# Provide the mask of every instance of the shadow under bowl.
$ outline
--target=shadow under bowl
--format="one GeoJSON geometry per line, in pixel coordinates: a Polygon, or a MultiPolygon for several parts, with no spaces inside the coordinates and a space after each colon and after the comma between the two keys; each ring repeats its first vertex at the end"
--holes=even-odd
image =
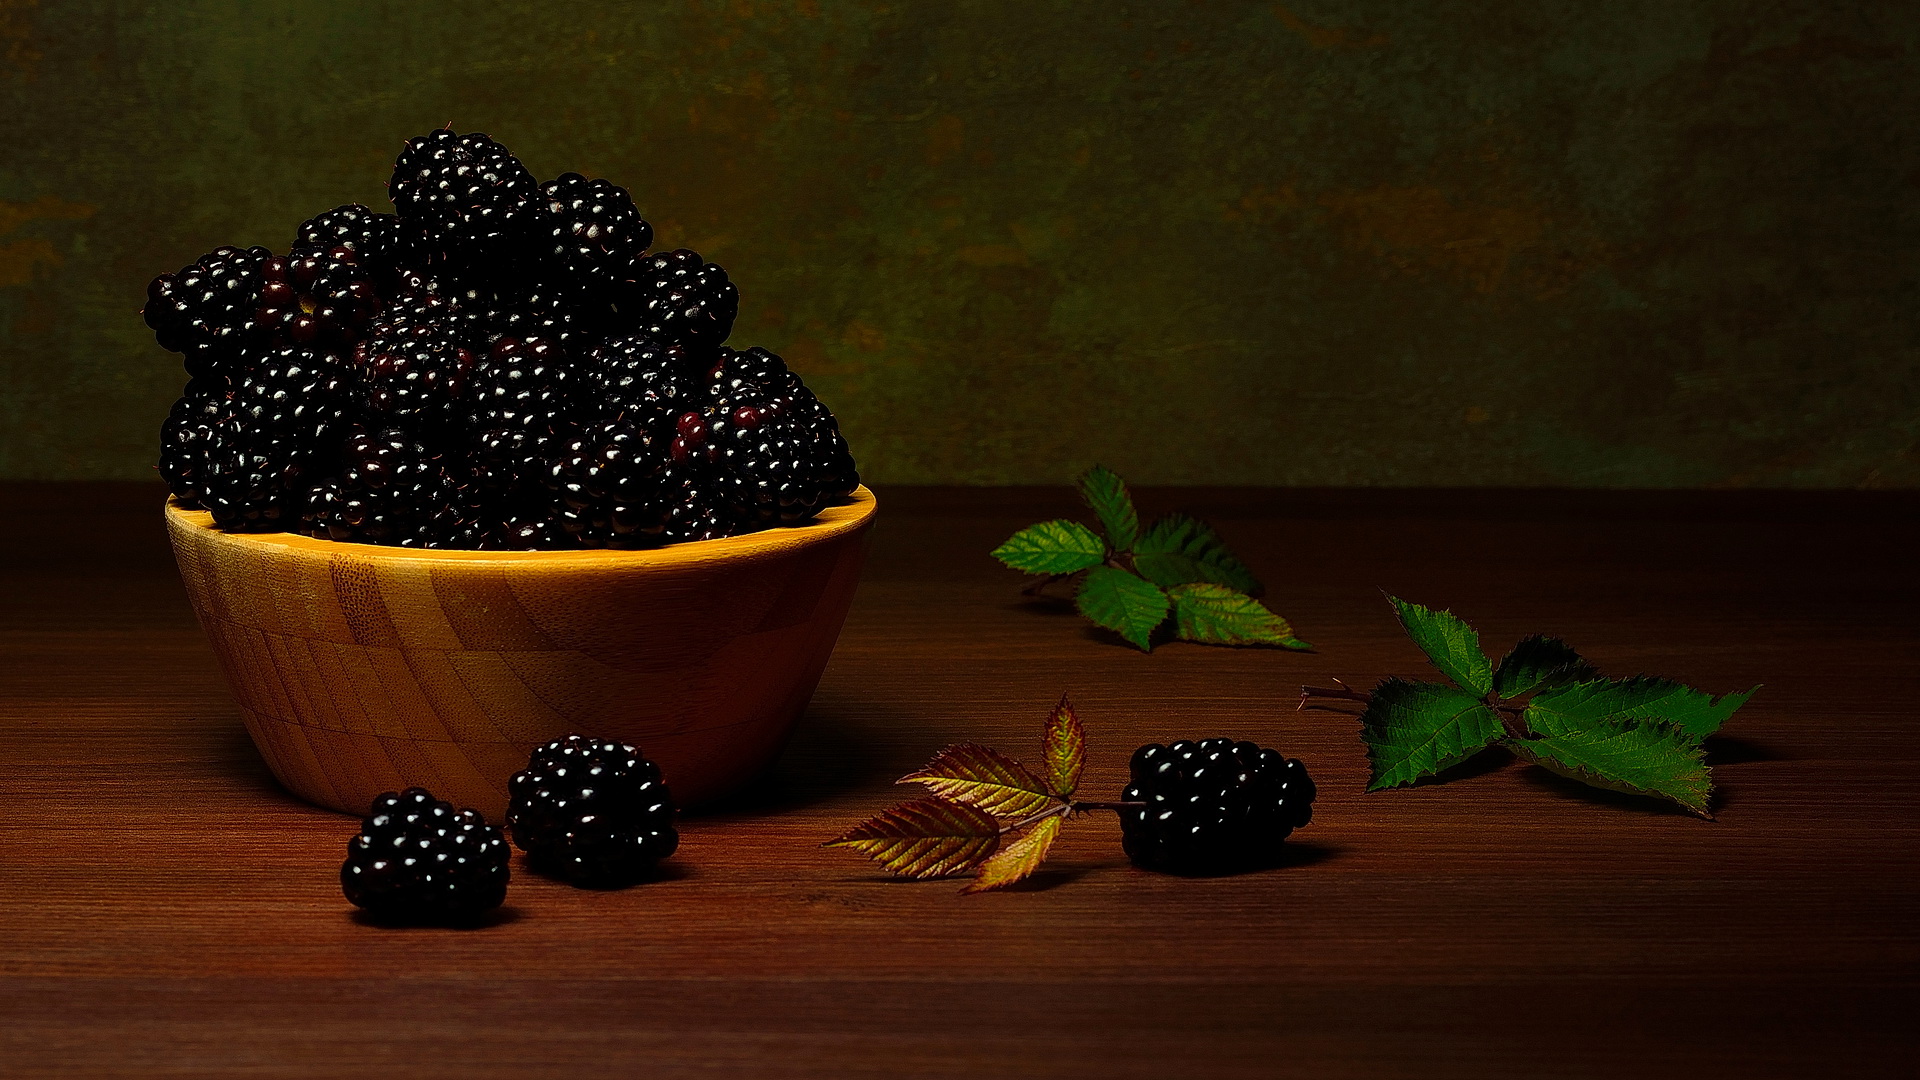
{"type": "Polygon", "coordinates": [[[866,487],[806,525],[640,551],[483,552],[422,550],[328,541],[284,533],[226,533],[212,527],[210,515],[168,502],[167,524],[182,578],[257,747],[280,782],[306,801],[361,816],[377,794],[417,785],[499,823],[505,816],[508,780],[536,746],[570,732],[631,743],[659,765],[678,803],[694,807],[739,789],[769,766],[817,686],[853,599],[877,503],[866,487]]]}

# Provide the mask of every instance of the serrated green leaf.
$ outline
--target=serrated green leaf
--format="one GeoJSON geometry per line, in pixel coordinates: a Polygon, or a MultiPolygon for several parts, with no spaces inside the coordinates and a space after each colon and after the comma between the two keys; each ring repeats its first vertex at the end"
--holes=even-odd
{"type": "Polygon", "coordinates": [[[1103,566],[1093,569],[1082,581],[1076,597],[1076,604],[1081,613],[1096,624],[1115,631],[1142,651],[1152,651],[1151,637],[1154,631],[1166,618],[1171,604],[1168,596],[1152,583],[1125,571],[1103,566]]]}
{"type": "Polygon", "coordinates": [[[1063,820],[1059,817],[1048,817],[1035,824],[1028,832],[1005,846],[980,866],[975,880],[961,890],[964,895],[1005,887],[1026,879],[1041,865],[1058,835],[1063,820]]]}
{"type": "Polygon", "coordinates": [[[1124,481],[1116,474],[1102,466],[1096,465],[1078,479],[1078,487],[1083,498],[1096,514],[1114,550],[1125,550],[1134,546],[1139,530],[1138,515],[1124,481]]]}
{"type": "Polygon", "coordinates": [[[1505,742],[1520,758],[1593,786],[1668,799],[1705,817],[1712,784],[1700,742],[1685,732],[1661,723],[1617,723],[1536,739],[1510,739],[1505,742]]]}
{"type": "Polygon", "coordinates": [[[1064,695],[1049,716],[1044,730],[1043,743],[1049,785],[1054,795],[1062,799],[1070,799],[1076,789],[1084,765],[1085,753],[1085,730],[1068,698],[1064,695]]]}
{"type": "Polygon", "coordinates": [[[1213,644],[1237,645],[1270,644],[1293,648],[1311,648],[1308,644],[1295,637],[1288,622],[1256,600],[1226,586],[1214,584],[1182,584],[1166,590],[1172,600],[1178,636],[1184,640],[1213,644]]]}
{"type": "Polygon", "coordinates": [[[1481,649],[1477,633],[1467,624],[1449,611],[1437,611],[1390,596],[1388,596],[1409,636],[1435,667],[1461,687],[1483,697],[1492,690],[1491,663],[1481,649]]]}
{"type": "Polygon", "coordinates": [[[996,819],[982,810],[940,799],[927,799],[895,806],[855,826],[823,846],[856,848],[896,875],[923,879],[950,875],[975,867],[992,855],[999,845],[1000,827],[996,819]]]}
{"type": "Polygon", "coordinates": [[[1557,736],[1618,722],[1661,721],[1697,739],[1713,733],[1761,687],[1714,697],[1697,689],[1663,678],[1639,676],[1620,680],[1592,680],[1552,689],[1535,695],[1528,704],[1524,716],[1529,729],[1539,735],[1557,736]]]}
{"type": "Polygon", "coordinates": [[[1534,635],[1520,641],[1501,661],[1492,676],[1493,691],[1501,697],[1507,698],[1595,678],[1599,672],[1565,642],[1557,638],[1534,635]]]}
{"type": "Polygon", "coordinates": [[[926,766],[901,778],[898,783],[919,783],[941,798],[974,807],[999,817],[1022,818],[1057,804],[1044,783],[1019,762],[989,747],[967,743],[948,747],[935,756],[926,766]]]}
{"type": "Polygon", "coordinates": [[[1402,785],[1439,772],[1472,756],[1505,734],[1498,716],[1479,697],[1458,688],[1441,684],[1387,678],[1374,691],[1362,716],[1362,735],[1373,768],[1369,791],[1402,785]]]}
{"type": "Polygon", "coordinates": [[[1053,520],[1031,526],[1016,533],[992,552],[993,556],[1011,568],[1037,574],[1069,574],[1098,565],[1106,559],[1108,549],[1099,536],[1082,524],[1066,520],[1053,520]]]}
{"type": "Polygon", "coordinates": [[[1262,584],[1230,550],[1210,526],[1186,515],[1175,513],[1156,521],[1134,545],[1134,565],[1143,577],[1163,587],[1192,583],[1208,583],[1224,585],[1251,596],[1258,596],[1263,590],[1262,584]]]}

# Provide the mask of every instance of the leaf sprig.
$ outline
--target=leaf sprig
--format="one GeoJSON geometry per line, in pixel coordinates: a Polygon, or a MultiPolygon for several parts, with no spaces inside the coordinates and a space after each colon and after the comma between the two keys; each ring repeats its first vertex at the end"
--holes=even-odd
{"type": "Polygon", "coordinates": [[[1449,682],[1426,682],[1387,678],[1369,694],[1347,688],[1302,687],[1301,708],[1317,697],[1365,702],[1360,721],[1373,772],[1368,791],[1405,785],[1439,773],[1497,744],[1524,760],[1596,787],[1667,799],[1710,820],[1711,779],[1702,743],[1760,688],[1715,696],[1672,680],[1647,676],[1607,680],[1563,640],[1537,635],[1522,640],[1496,667],[1481,649],[1477,632],[1457,616],[1388,596],[1407,634],[1449,682]]]}
{"type": "Polygon", "coordinates": [[[1069,700],[1064,695],[1049,715],[1043,735],[1045,776],[1037,776],[1016,760],[989,747],[968,743],[947,747],[922,768],[901,778],[899,783],[917,783],[927,788],[933,796],[895,806],[857,825],[824,846],[858,849],[888,870],[906,878],[927,879],[976,872],[963,894],[1002,888],[1027,878],[1043,863],[1065,819],[1084,810],[1117,808],[1120,804],[1073,801],[1085,758],[1085,730],[1069,700]]]}
{"type": "Polygon", "coordinates": [[[1008,567],[1041,576],[1025,590],[1034,594],[1056,581],[1079,577],[1075,606],[1091,622],[1115,632],[1142,651],[1151,651],[1156,634],[1168,623],[1178,639],[1216,645],[1274,645],[1301,650],[1312,647],[1295,636],[1289,623],[1255,598],[1264,590],[1260,582],[1208,525],[1181,513],[1158,519],[1144,531],[1124,480],[1097,464],[1076,481],[1079,492],[1098,518],[1102,531],[1098,533],[1079,522],[1058,519],[1021,529],[991,553],[1008,567]]]}

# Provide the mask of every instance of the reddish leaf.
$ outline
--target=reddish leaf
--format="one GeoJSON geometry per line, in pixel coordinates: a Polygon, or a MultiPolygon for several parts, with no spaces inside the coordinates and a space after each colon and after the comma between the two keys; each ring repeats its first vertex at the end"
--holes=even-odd
{"type": "Polygon", "coordinates": [[[1053,792],[1062,799],[1070,798],[1075,790],[1084,765],[1085,737],[1084,729],[1067,697],[1063,696],[1048,719],[1043,740],[1049,783],[1053,792]]]}
{"type": "Polygon", "coordinates": [[[921,769],[902,778],[899,783],[921,783],[939,797],[976,808],[1000,817],[1021,818],[1043,811],[1056,803],[1044,783],[1018,762],[989,747],[968,743],[948,747],[921,769]]]}
{"type": "Polygon", "coordinates": [[[1043,862],[1061,827],[1062,817],[1054,816],[1041,820],[1025,834],[1006,846],[982,864],[975,880],[962,889],[962,893],[972,893],[1005,887],[1029,877],[1043,862]]]}
{"type": "Polygon", "coordinates": [[[823,846],[856,848],[893,873],[916,879],[940,877],[968,870],[990,857],[999,845],[1000,825],[991,815],[975,808],[940,799],[927,799],[896,806],[859,824],[823,846]]]}

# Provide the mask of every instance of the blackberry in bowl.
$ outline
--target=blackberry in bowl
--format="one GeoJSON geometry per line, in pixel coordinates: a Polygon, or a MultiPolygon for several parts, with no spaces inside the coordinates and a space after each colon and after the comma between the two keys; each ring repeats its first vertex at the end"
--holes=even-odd
{"type": "Polygon", "coordinates": [[[686,249],[647,254],[654,233],[625,189],[571,172],[543,185],[497,140],[444,129],[409,141],[391,175],[392,214],[346,203],[304,221],[290,250],[222,247],[152,284],[144,316],[161,346],[181,354],[191,381],[162,426],[159,467],[173,494],[165,514],[184,580],[257,744],[286,787],[315,802],[359,814],[378,793],[423,786],[496,819],[506,810],[506,781],[534,748],[569,732],[645,747],[680,801],[697,805],[747,781],[768,762],[813,690],[847,612],[875,507],[830,410],[770,351],[726,349],[740,294],[723,269],[686,249]]]}

